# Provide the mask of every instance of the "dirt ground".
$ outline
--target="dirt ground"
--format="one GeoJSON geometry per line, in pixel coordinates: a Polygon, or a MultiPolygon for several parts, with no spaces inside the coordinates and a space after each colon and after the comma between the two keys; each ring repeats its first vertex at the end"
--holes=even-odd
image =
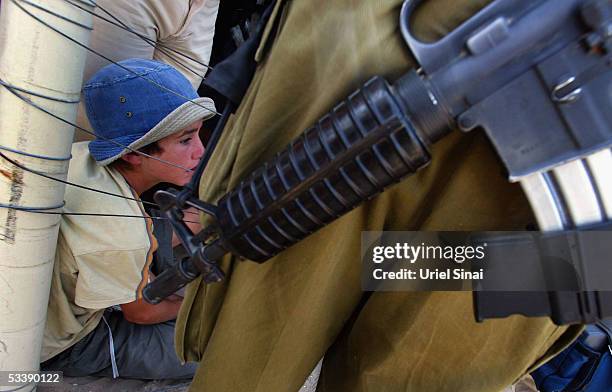
{"type": "MultiPolygon", "coordinates": [[[[63,382],[52,386],[46,385],[37,387],[37,392],[188,392],[190,381],[152,381],[121,379],[117,379],[94,377],[64,377],[63,382]]],[[[299,392],[315,392],[321,367],[320,361],[299,392]]]]}
{"type": "Polygon", "coordinates": [[[121,379],[117,379],[94,377],[79,377],[77,378],[65,377],[62,383],[51,386],[50,385],[40,386],[37,389],[38,392],[186,392],[190,386],[190,381],[152,381],[121,379]]]}
{"type": "MultiPolygon", "coordinates": [[[[95,377],[83,377],[75,378],[65,377],[62,383],[52,386],[38,386],[37,392],[187,392],[189,388],[190,382],[164,381],[151,381],[120,379],[115,379],[95,377]]],[[[506,388],[503,392],[538,392],[531,377],[526,376],[516,386],[506,388]]],[[[320,362],[298,392],[316,392],[321,363],[320,362]]]]}

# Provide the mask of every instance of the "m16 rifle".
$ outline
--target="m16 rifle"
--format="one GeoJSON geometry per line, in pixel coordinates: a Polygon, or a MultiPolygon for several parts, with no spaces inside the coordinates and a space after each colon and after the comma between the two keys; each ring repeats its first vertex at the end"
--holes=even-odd
{"type": "MultiPolygon", "coordinates": [[[[612,220],[612,182],[601,179],[612,178],[610,173],[612,134],[612,2],[608,0],[495,0],[437,43],[423,43],[414,38],[410,29],[410,17],[420,1],[406,0],[400,16],[401,32],[419,66],[391,84],[377,75],[337,105],[289,145],[213,205],[176,190],[161,191],[154,196],[190,255],[179,262],[176,268],[160,274],[143,292],[145,299],[155,304],[201,274],[207,283],[223,280],[223,273],[216,262],[228,252],[260,264],[383,191],[387,187],[425,167],[431,159],[430,146],[458,127],[465,132],[482,127],[508,170],[511,181],[521,181],[543,230],[559,230],[612,220]],[[214,223],[194,237],[182,222],[181,208],[192,206],[214,217],[214,223]],[[581,211],[581,201],[568,196],[585,175],[590,178],[587,191],[597,206],[581,211]],[[586,174],[564,169],[574,164],[581,164],[586,174]],[[551,180],[560,169],[570,173],[557,182],[551,180]],[[580,163],[595,156],[600,157],[587,165],[580,163]]],[[[531,316],[549,315],[558,323],[589,322],[612,314],[612,293],[595,291],[566,293],[475,293],[477,318],[503,317],[516,312],[531,316]]]]}

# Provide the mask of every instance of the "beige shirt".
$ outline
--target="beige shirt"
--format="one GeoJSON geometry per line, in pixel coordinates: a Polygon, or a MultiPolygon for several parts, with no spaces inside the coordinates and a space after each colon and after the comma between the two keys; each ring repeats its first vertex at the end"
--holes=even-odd
{"type": "MultiPolygon", "coordinates": [[[[211,53],[216,21],[220,0],[97,0],[96,14],[108,19],[112,19],[106,12],[112,15],[135,32],[148,39],[150,44],[140,37],[97,17],[93,21],[94,30],[91,37],[90,48],[115,61],[131,58],[141,58],[157,60],[172,65],[184,74],[196,90],[207,70],[211,53]]],[[[110,63],[96,54],[89,52],[87,59],[84,76],[85,82],[99,69],[110,63]]]]}
{"type": "MultiPolygon", "coordinates": [[[[148,265],[157,244],[152,235],[150,219],[118,217],[80,216],[63,215],[61,223],[55,259],[41,361],[45,361],[73,345],[95,328],[107,307],[131,302],[137,299],[137,288],[148,280],[148,265]]],[[[132,198],[137,197],[120,173],[115,170],[97,165],[88,152],[87,142],[73,144],[68,181],[132,198]]],[[[64,212],[79,212],[143,216],[144,212],[138,202],[93,192],[71,186],[66,186],[64,212]]]]}

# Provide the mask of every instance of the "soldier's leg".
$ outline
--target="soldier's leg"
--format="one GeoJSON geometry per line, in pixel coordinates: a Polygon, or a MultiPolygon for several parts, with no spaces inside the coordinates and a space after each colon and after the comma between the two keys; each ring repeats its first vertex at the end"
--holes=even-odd
{"type": "MultiPolygon", "coordinates": [[[[220,285],[192,285],[183,308],[178,349],[203,360],[192,388],[240,391],[297,390],[330,345],[321,388],[337,391],[435,391],[425,385],[441,386],[453,391],[492,391],[486,387],[504,388],[539,360],[563,331],[542,320],[502,320],[493,324],[475,324],[468,293],[439,293],[374,295],[360,307],[356,305],[362,293],[359,278],[359,235],[362,230],[396,230],[441,229],[486,230],[524,224],[526,201],[502,178],[493,192],[491,175],[501,177],[499,163],[472,158],[473,167],[464,165],[472,144],[491,151],[485,138],[456,134],[435,148],[432,164],[421,172],[262,265],[224,261],[229,280],[220,285]],[[496,354],[512,365],[487,362],[496,350],[506,350],[496,354]],[[474,360],[474,348],[486,343],[490,349],[474,360]],[[458,365],[447,368],[447,352],[458,365]],[[502,325],[495,334],[491,332],[491,325],[502,325]],[[377,322],[386,328],[377,336],[377,322]],[[462,362],[471,364],[463,374],[462,362]],[[454,176],[461,167],[463,177],[454,176]],[[446,195],[445,203],[435,203],[446,195]],[[432,367],[421,367],[419,360],[432,367]]],[[[274,154],[372,75],[381,75],[392,81],[413,66],[399,32],[399,11],[402,1],[293,1],[287,3],[276,40],[264,55],[248,93],[209,164],[211,174],[202,178],[200,198],[209,201],[215,200],[266,159],[274,154]]],[[[486,1],[430,0],[416,16],[414,27],[420,37],[434,39],[446,33],[481,7],[486,1]]]]}
{"type": "Polygon", "coordinates": [[[468,292],[407,292],[385,293],[379,292],[369,297],[353,323],[348,324],[344,331],[325,356],[318,391],[367,391],[371,390],[392,391],[480,392],[500,392],[513,383],[539,360],[568,343],[576,336],[577,329],[565,330],[554,325],[547,319],[528,319],[517,315],[503,320],[489,320],[483,323],[476,323],[473,314],[472,294],[468,292]]]}
{"type": "MultiPolygon", "coordinates": [[[[528,318],[517,316],[479,323],[475,321],[471,292],[416,292],[376,292],[364,296],[362,302],[326,355],[321,380],[321,391],[366,391],[375,385],[384,384],[384,391],[498,392],[515,382],[531,368],[561,349],[579,334],[581,327],[558,327],[546,318],[528,318]]],[[[411,200],[425,184],[409,180],[390,190],[384,229],[399,230],[416,226],[420,230],[519,230],[534,219],[519,186],[509,183],[501,171],[495,154],[487,143],[484,135],[476,133],[469,135],[455,135],[435,146],[432,152],[434,160],[424,173],[439,183],[426,190],[417,215],[402,213],[406,200],[411,200]]]]}

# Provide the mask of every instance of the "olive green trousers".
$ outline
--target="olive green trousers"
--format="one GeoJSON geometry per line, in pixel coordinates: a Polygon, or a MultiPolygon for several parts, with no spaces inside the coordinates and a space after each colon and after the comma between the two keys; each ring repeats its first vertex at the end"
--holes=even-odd
{"type": "MultiPolygon", "coordinates": [[[[499,392],[573,339],[581,328],[556,327],[547,319],[529,319],[518,316],[475,323],[470,292],[387,292],[363,293],[360,286],[360,233],[365,230],[492,230],[521,229],[535,221],[519,186],[508,182],[495,154],[481,131],[461,135],[458,131],[432,147],[432,164],[262,265],[226,256],[222,265],[229,278],[222,284],[204,285],[198,280],[189,286],[177,325],[177,351],[183,358],[202,362],[192,385],[192,391],[296,392],[319,360],[325,355],[318,391],[404,391],[499,392]]],[[[276,8],[272,18],[279,24],[276,31],[270,22],[258,54],[259,66],[245,99],[229,123],[202,180],[199,198],[213,202],[247,175],[373,75],[381,75],[392,82],[415,64],[399,33],[400,0],[294,0],[276,8]]],[[[487,3],[482,0],[429,0],[420,8],[412,23],[414,33],[425,40],[437,40],[487,3]]]]}

